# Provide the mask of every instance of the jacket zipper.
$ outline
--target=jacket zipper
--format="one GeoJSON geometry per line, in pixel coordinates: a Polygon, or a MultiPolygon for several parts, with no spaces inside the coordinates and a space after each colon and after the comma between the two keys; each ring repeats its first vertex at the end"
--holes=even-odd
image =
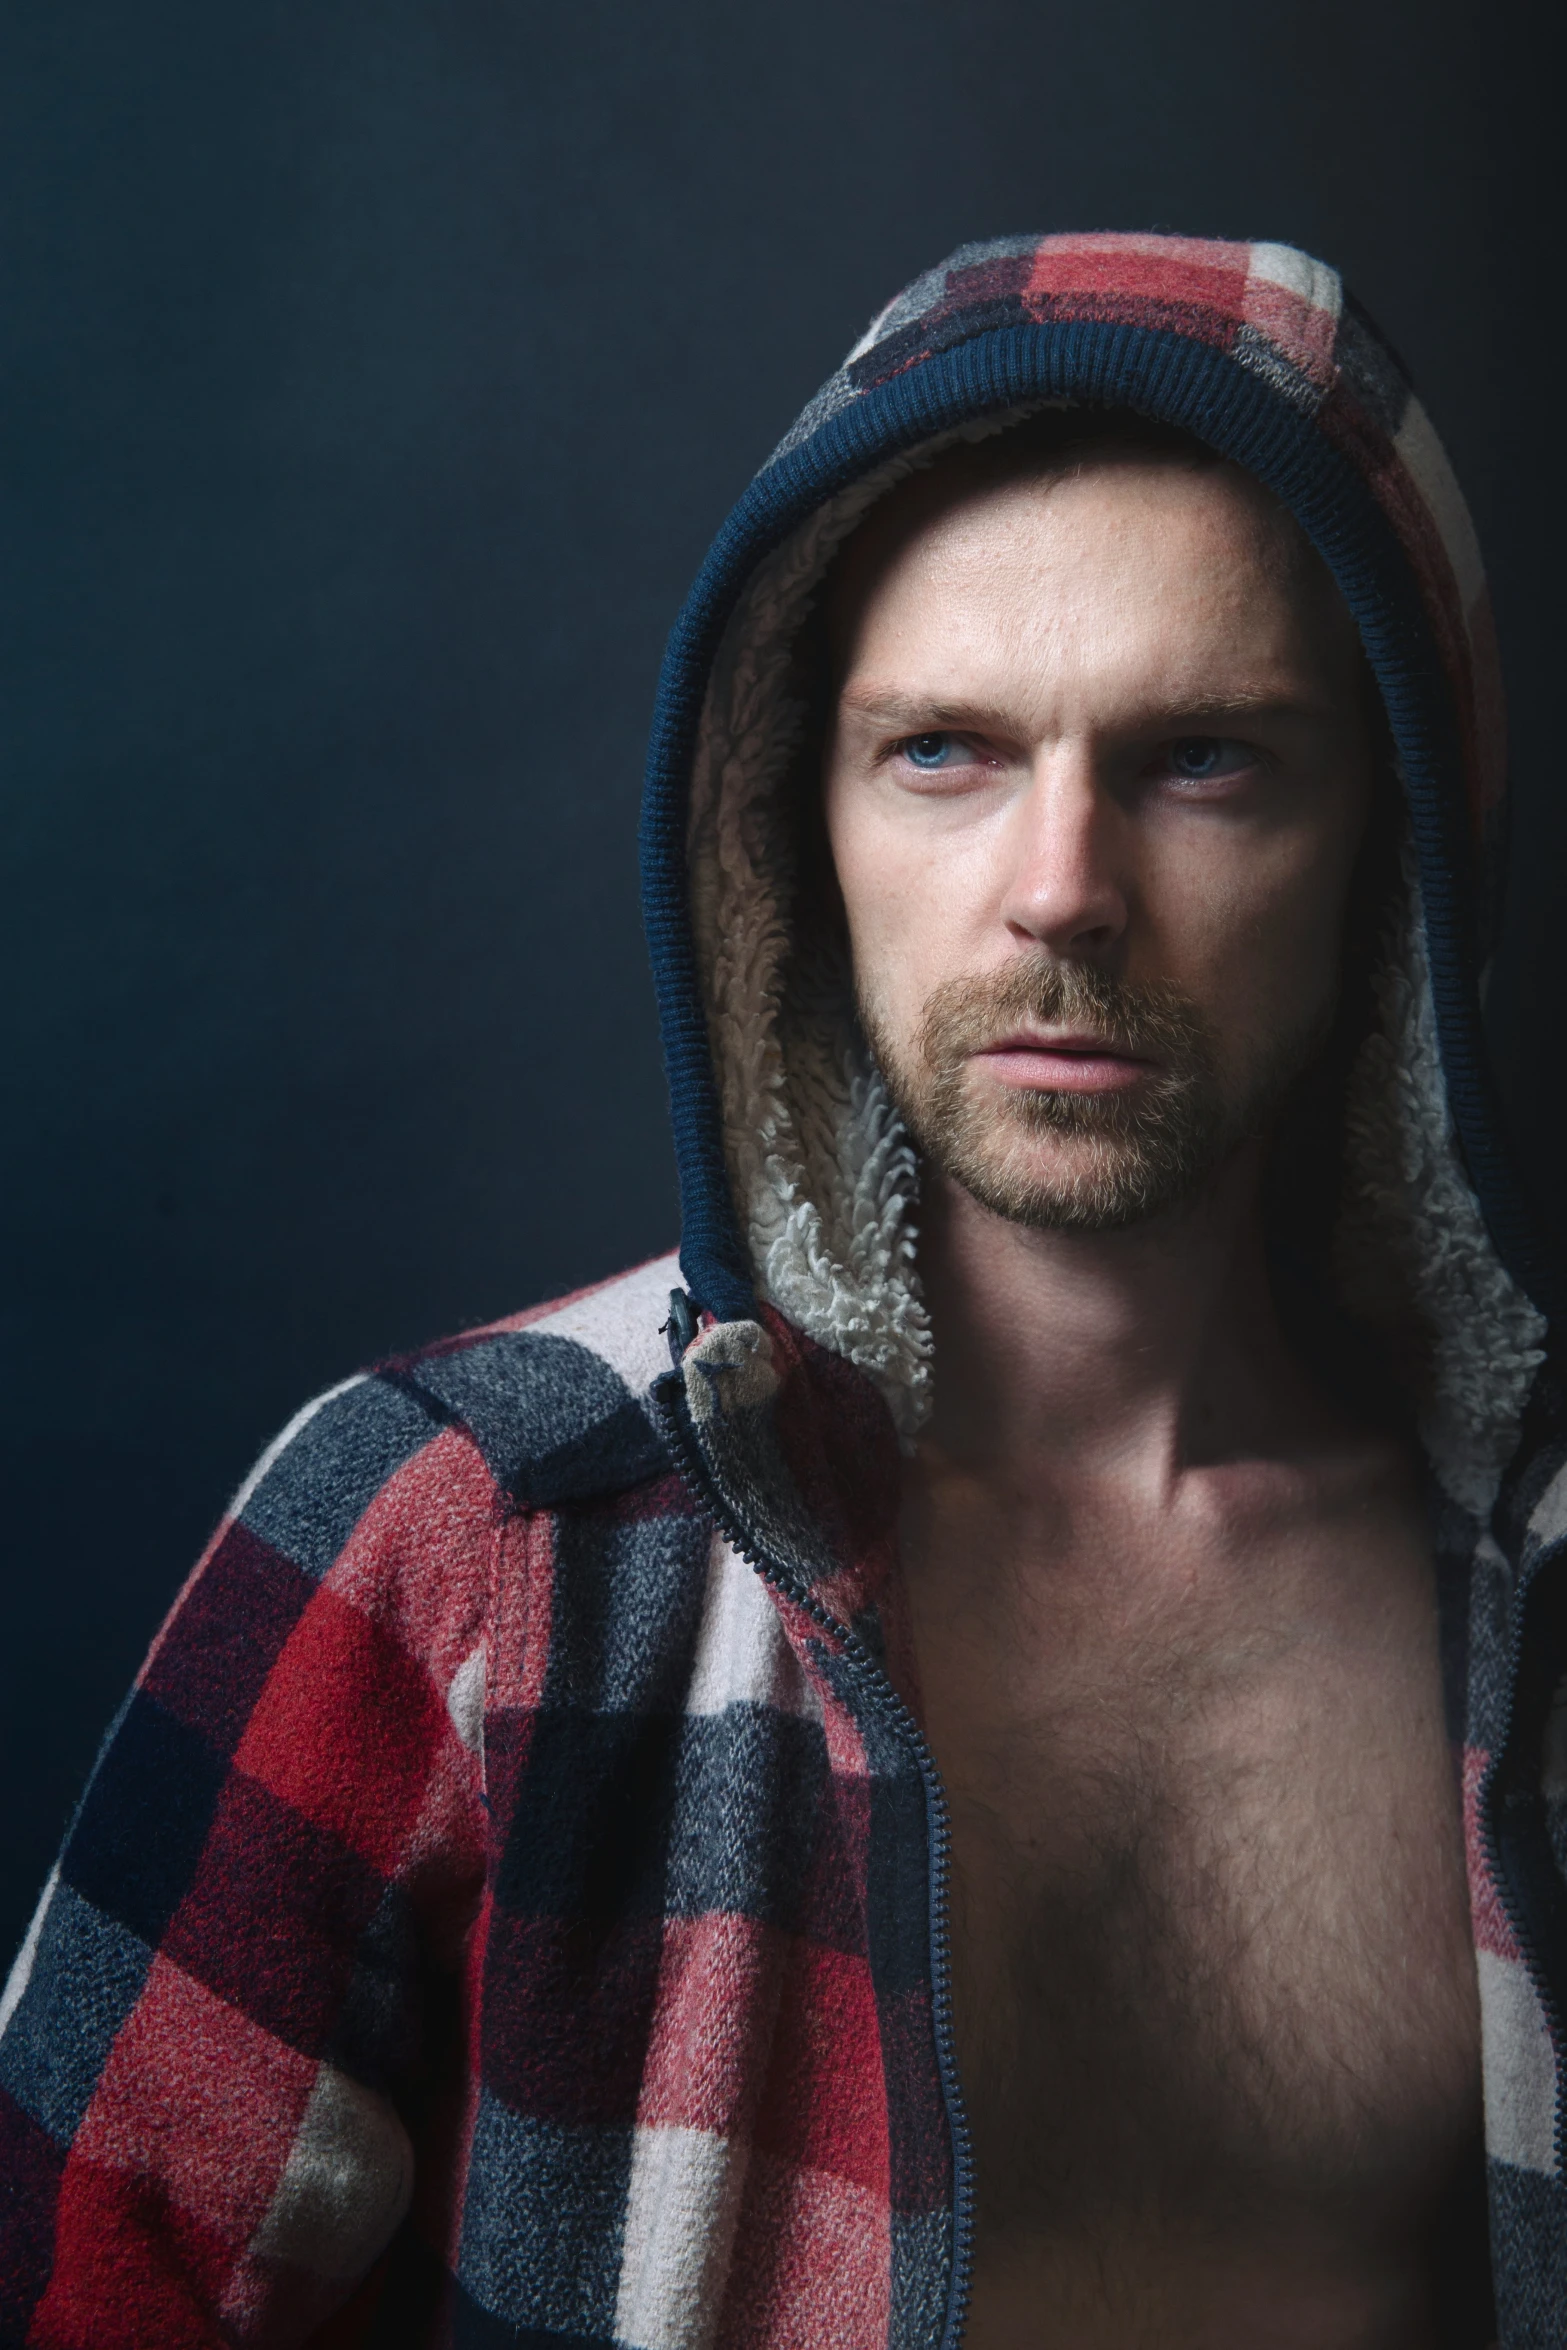
{"type": "Polygon", "coordinates": [[[1567,2040],[1562,2014],[1537,1940],[1519,1908],[1497,1838],[1493,1815],[1498,1779],[1512,1742],[1525,1641],[1525,1623],[1536,1577],[1531,1576],[1517,1595],[1509,1638],[1506,1706],[1499,1737],[1479,1791],[1479,1821],[1482,1847],[1501,1909],[1512,1932],[1547,2025],[1555,2067],[1553,2150],[1558,2176],[1567,2176],[1567,2098],[1564,2074],[1567,2040]]]}
{"type": "Polygon", "coordinates": [[[953,2273],[941,2350],[960,2350],[971,2288],[973,2193],[972,2151],[957,2066],[953,2021],[949,1930],[950,1818],[944,1789],[933,1753],[912,1714],[863,1642],[799,1585],[784,1566],[765,1550],[715,1489],[691,1427],[682,1386],[659,1381],[652,1390],[684,1483],[739,1557],[829,1633],[848,1658],[872,1699],[909,1746],[920,1770],[925,1792],[930,1841],[932,2022],[944,2104],[954,2158],[953,2273]]]}

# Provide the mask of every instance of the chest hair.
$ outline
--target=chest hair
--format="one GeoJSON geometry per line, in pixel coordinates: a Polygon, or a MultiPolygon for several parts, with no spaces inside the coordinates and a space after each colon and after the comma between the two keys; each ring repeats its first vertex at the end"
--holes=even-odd
{"type": "Polygon", "coordinates": [[[1156,1614],[1145,1627],[995,1623],[988,1712],[966,1706],[933,1654],[932,1730],[950,1785],[954,1841],[953,1949],[960,2059],[975,2140],[981,2237],[1123,2228],[1138,2214],[1166,2229],[1247,2230],[1286,2206],[1374,2234],[1417,2224],[1464,2153],[1478,2115],[1478,2023],[1454,1770],[1441,1718],[1432,1594],[1425,1561],[1394,1555],[1364,1565],[1387,1586],[1370,1613],[1227,1604],[1156,1614]]]}

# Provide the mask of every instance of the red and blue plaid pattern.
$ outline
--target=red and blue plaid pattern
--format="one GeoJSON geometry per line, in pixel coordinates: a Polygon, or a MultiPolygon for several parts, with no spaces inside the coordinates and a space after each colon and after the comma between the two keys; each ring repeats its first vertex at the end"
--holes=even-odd
{"type": "MultiPolygon", "coordinates": [[[[55,2346],[296,2342],[357,2292],[343,2341],[675,2343],[719,2340],[847,2346],[940,2340],[950,2265],[951,2166],[930,2028],[924,1794],[906,1748],[840,1671],[839,1643],[734,1555],[674,1473],[648,1404],[676,1269],[672,1261],[347,1385],[300,1417],[242,1494],[172,1615],[106,1748],[13,1983],[0,2055],[0,2340],[55,2346]]],[[[858,1376],[790,1344],[777,1404],[794,1493],[840,1549],[824,1585],[865,1624],[886,1562],[897,1450],[882,1407],[858,1376]]]]}

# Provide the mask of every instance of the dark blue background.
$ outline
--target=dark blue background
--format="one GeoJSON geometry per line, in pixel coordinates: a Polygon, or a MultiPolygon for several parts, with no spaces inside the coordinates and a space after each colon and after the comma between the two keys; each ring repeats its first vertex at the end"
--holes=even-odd
{"type": "Polygon", "coordinates": [[[6,1546],[0,1672],[0,1944],[15,1940],[98,1738],[172,1592],[250,1456],[307,1393],[373,1356],[601,1275],[674,1241],[673,1183],[635,895],[634,830],[642,740],[662,638],[712,531],[750,472],[882,298],[962,239],[1023,228],[1154,225],[1297,240],[1339,262],[1410,360],[1468,486],[1492,563],[1514,701],[1518,802],[1512,933],[1490,1002],[1529,1165],[1545,1198],[1561,1138],[1558,956],[1567,799],[1559,789],[1559,212],[1542,10],[1379,0],[1348,4],[806,0],[791,9],[587,0],[561,12],[496,0],[9,2],[0,67],[3,389],[10,494],[3,543],[6,1013],[6,1546]]]}

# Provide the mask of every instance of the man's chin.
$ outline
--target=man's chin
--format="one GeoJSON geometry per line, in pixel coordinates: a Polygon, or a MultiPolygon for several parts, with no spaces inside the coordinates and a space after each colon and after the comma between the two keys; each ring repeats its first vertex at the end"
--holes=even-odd
{"type": "Polygon", "coordinates": [[[1031,1230],[1086,1234],[1123,1231],[1186,1205],[1203,1187],[1212,1171],[1212,1161],[1189,1153],[1170,1155],[1149,1152],[1124,1137],[1056,1138],[1002,1151],[927,1146],[926,1159],[990,1213],[1031,1230]]]}

